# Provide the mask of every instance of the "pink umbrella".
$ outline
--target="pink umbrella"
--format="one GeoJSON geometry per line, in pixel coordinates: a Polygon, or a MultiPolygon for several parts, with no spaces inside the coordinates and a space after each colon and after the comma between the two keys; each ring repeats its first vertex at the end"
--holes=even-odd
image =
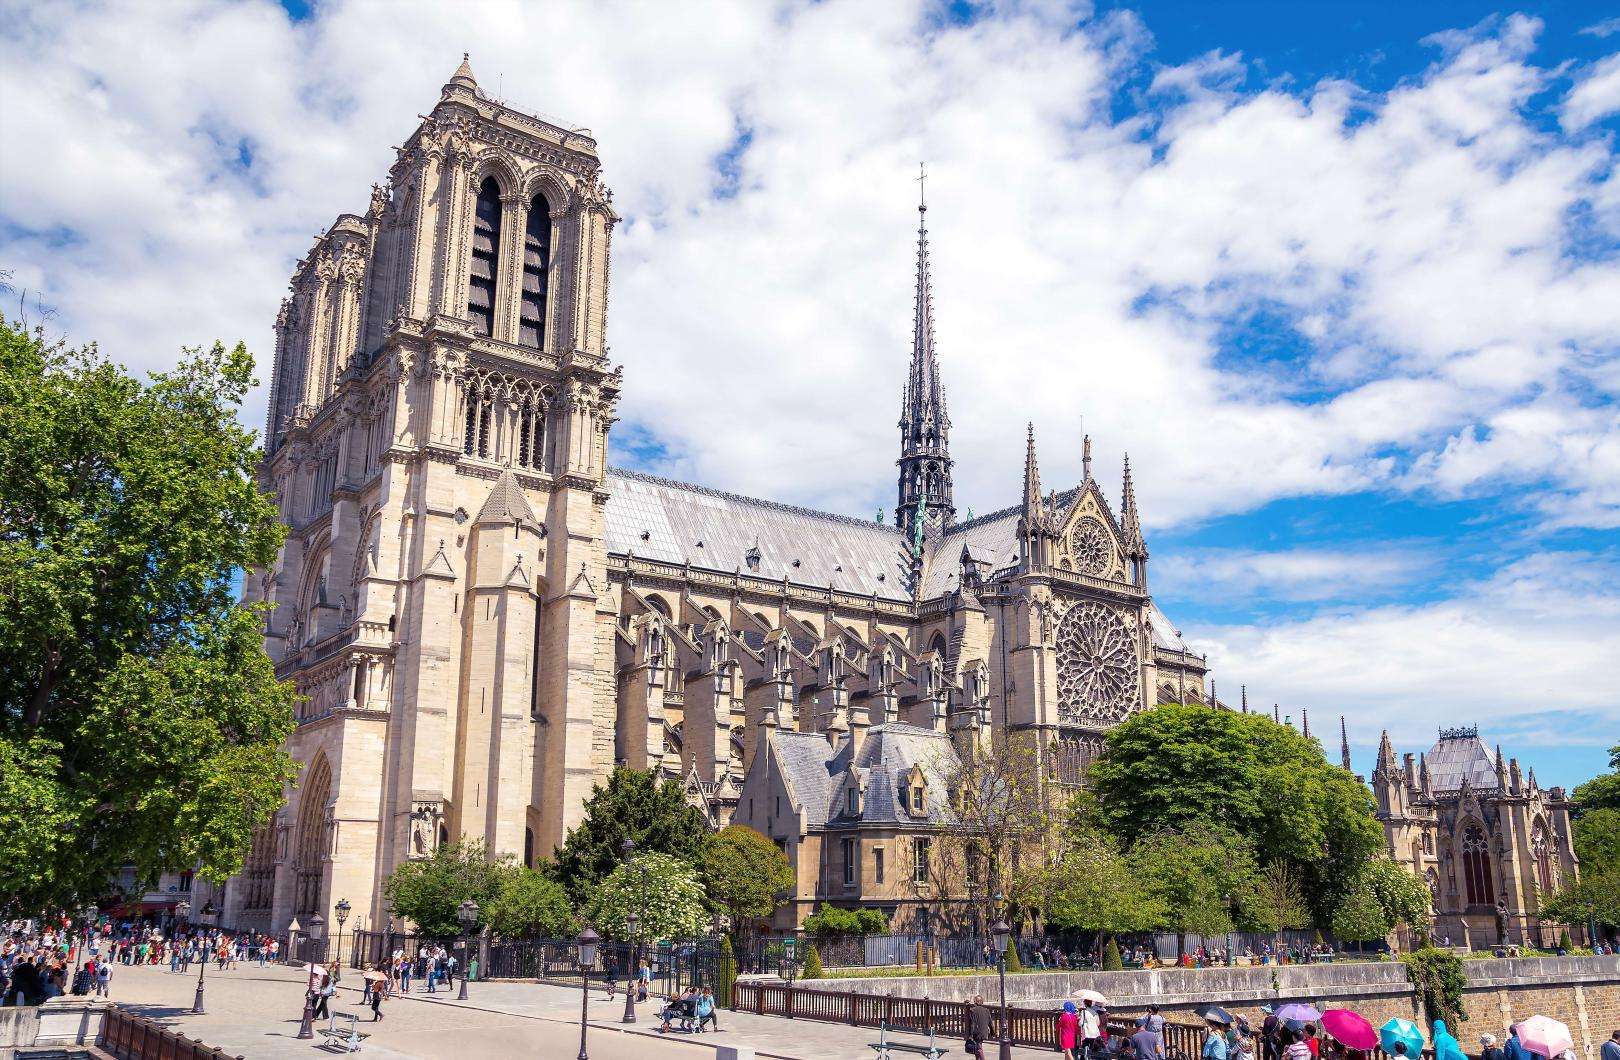
{"type": "Polygon", "coordinates": [[[1567,1025],[1544,1015],[1537,1014],[1519,1023],[1514,1027],[1521,1045],[1528,1051],[1549,1058],[1557,1057],[1569,1050],[1573,1050],[1573,1039],[1567,1025]]]}
{"type": "Polygon", "coordinates": [[[1327,1033],[1347,1047],[1354,1050],[1369,1051],[1377,1047],[1379,1039],[1377,1031],[1371,1023],[1359,1014],[1349,1009],[1330,1009],[1323,1010],[1321,1018],[1322,1027],[1327,1033]]]}

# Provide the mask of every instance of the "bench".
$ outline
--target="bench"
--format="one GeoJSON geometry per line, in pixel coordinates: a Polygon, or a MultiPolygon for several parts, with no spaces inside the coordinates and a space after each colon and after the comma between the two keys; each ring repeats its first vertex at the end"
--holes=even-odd
{"type": "Polygon", "coordinates": [[[330,1016],[328,1027],[320,1029],[320,1033],[325,1040],[325,1045],[342,1046],[345,1052],[357,1052],[361,1050],[361,1044],[370,1034],[358,1030],[356,1013],[335,1013],[330,1016]],[[346,1027],[339,1028],[338,1023],[339,1018],[347,1021],[346,1027]]]}
{"type": "Polygon", "coordinates": [[[919,1043],[895,1042],[889,1040],[890,1032],[886,1023],[880,1023],[880,1033],[879,1042],[867,1044],[877,1052],[874,1060],[892,1060],[892,1054],[897,1053],[915,1054],[926,1057],[930,1060],[940,1060],[945,1054],[945,1050],[937,1045],[933,1028],[929,1030],[927,1046],[919,1043]]]}

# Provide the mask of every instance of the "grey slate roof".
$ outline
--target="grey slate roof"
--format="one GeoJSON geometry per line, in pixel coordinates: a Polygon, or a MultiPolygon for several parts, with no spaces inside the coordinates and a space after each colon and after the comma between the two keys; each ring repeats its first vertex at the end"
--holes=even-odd
{"type": "Polygon", "coordinates": [[[852,763],[850,740],[843,740],[835,750],[824,734],[777,729],[770,736],[776,759],[794,797],[805,810],[808,827],[841,826],[852,827],[858,824],[928,823],[941,826],[950,822],[949,797],[944,778],[959,769],[959,760],[947,735],[901,722],[870,727],[852,763]],[[927,778],[926,817],[913,817],[902,803],[902,780],[918,764],[927,778]],[[863,775],[865,786],[860,818],[845,815],[839,792],[852,765],[863,775]]]}
{"type": "Polygon", "coordinates": [[[531,523],[537,522],[534,512],[512,470],[508,467],[501,472],[479,512],[475,522],[482,523],[496,522],[509,523],[521,520],[531,523]]]}
{"type": "Polygon", "coordinates": [[[908,601],[908,560],[903,536],[894,526],[755,499],[621,469],[609,471],[610,496],[606,509],[607,551],[730,573],[735,571],[812,586],[832,585],[837,590],[908,601]],[[750,564],[750,550],[758,548],[758,564],[750,564]]]}
{"type": "Polygon", "coordinates": [[[1193,650],[1180,635],[1171,621],[1156,604],[1149,603],[1149,622],[1155,646],[1189,653],[1193,650]]]}
{"type": "Polygon", "coordinates": [[[1425,755],[1431,786],[1436,791],[1454,791],[1460,788],[1465,774],[1474,789],[1495,789],[1497,785],[1494,756],[1477,736],[1442,738],[1425,755]]]}

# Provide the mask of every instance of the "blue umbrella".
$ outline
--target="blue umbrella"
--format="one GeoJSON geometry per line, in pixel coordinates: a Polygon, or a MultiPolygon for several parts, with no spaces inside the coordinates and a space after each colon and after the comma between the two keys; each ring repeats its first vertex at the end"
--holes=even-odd
{"type": "Polygon", "coordinates": [[[1379,1029],[1380,1043],[1384,1051],[1392,1056],[1401,1053],[1408,1057],[1417,1058],[1421,1056],[1425,1043],[1425,1038],[1421,1029],[1410,1020],[1399,1018],[1392,1018],[1379,1029]],[[1396,1044],[1404,1047],[1397,1051],[1396,1044]]]}

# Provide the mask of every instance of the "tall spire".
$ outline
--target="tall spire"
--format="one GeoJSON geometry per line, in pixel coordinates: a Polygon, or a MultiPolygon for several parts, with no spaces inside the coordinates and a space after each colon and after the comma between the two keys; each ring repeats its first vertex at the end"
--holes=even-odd
{"type": "Polygon", "coordinates": [[[1353,771],[1350,748],[1348,740],[1345,716],[1341,715],[1341,765],[1347,771],[1353,771]]]}
{"type": "Polygon", "coordinates": [[[1302,735],[1308,739],[1311,736],[1308,716],[1308,709],[1302,707],[1302,735]]]}
{"type": "Polygon", "coordinates": [[[1124,457],[1123,486],[1121,508],[1121,526],[1126,539],[1124,543],[1128,553],[1134,556],[1146,557],[1147,551],[1141,528],[1128,453],[1124,457]]]}
{"type": "Polygon", "coordinates": [[[1042,495],[1032,423],[1028,426],[1022,508],[1018,526],[1021,562],[1026,569],[1037,570],[1050,566],[1052,559],[1052,540],[1055,530],[1048,505],[1042,495]]]}
{"type": "Polygon", "coordinates": [[[1241,702],[1242,713],[1246,714],[1249,713],[1249,707],[1247,695],[1246,684],[1240,686],[1241,702]]]}
{"type": "Polygon", "coordinates": [[[925,530],[939,530],[954,521],[951,472],[952,464],[948,448],[949,420],[935,353],[930,267],[926,226],[925,171],[919,166],[919,218],[914,315],[914,335],[909,374],[902,405],[898,500],[895,514],[897,526],[911,533],[920,511],[925,530]]]}

